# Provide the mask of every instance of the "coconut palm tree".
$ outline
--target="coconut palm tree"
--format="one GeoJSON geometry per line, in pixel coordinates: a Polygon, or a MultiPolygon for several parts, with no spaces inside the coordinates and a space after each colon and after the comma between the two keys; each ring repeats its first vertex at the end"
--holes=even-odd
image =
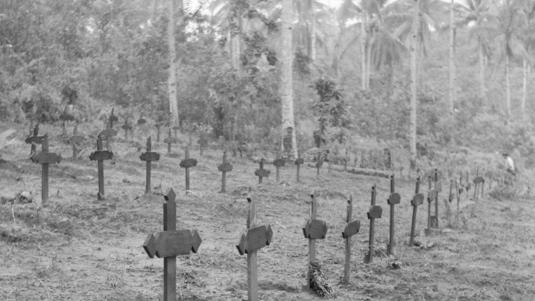
{"type": "Polygon", "coordinates": [[[529,120],[526,108],[527,96],[528,79],[533,61],[533,53],[535,50],[535,0],[524,0],[522,1],[517,1],[520,6],[521,12],[522,12],[523,24],[521,31],[521,35],[524,48],[526,54],[522,57],[523,83],[521,104],[522,120],[527,123],[529,120]]]}

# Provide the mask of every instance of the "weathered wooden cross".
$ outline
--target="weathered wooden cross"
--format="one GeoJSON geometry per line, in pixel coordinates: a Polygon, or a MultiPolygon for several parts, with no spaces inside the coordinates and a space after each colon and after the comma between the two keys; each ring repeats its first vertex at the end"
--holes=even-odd
{"type": "Polygon", "coordinates": [[[49,164],[57,164],[62,160],[61,156],[55,153],[49,152],[48,135],[44,135],[42,142],[42,151],[32,156],[31,160],[35,163],[41,164],[42,168],[42,185],[41,190],[42,204],[43,208],[48,200],[49,188],[49,164]]]}
{"type": "Polygon", "coordinates": [[[221,193],[225,193],[226,191],[226,173],[232,171],[233,167],[232,164],[227,161],[227,151],[224,151],[223,154],[222,163],[218,166],[218,170],[222,173],[221,182],[221,193]]]}
{"type": "Polygon", "coordinates": [[[133,128],[128,118],[126,118],[123,125],[121,127],[124,131],[124,139],[127,140],[128,140],[128,135],[129,131],[131,133],[133,128]]]}
{"type": "Polygon", "coordinates": [[[102,137],[99,136],[97,140],[97,150],[90,154],[89,159],[92,161],[98,161],[98,189],[99,189],[97,197],[98,200],[104,200],[105,196],[104,185],[104,161],[113,159],[113,153],[108,150],[103,150],[102,137]]]}
{"type": "Polygon", "coordinates": [[[250,198],[248,198],[249,210],[246,224],[247,232],[241,235],[239,244],[236,246],[240,255],[247,254],[247,273],[248,295],[248,301],[258,301],[257,255],[257,251],[265,246],[269,246],[272,240],[273,232],[270,225],[256,226],[256,207],[254,201],[250,198]]]}
{"type": "Polygon", "coordinates": [[[439,228],[439,193],[442,189],[442,186],[440,181],[439,183],[438,171],[439,170],[435,168],[434,173],[434,186],[433,184],[434,190],[434,198],[435,212],[434,216],[431,217],[431,227],[435,228],[439,228]]]}
{"type": "Polygon", "coordinates": [[[412,200],[411,201],[411,206],[413,207],[411,223],[411,229],[409,242],[409,246],[413,246],[414,244],[415,230],[417,215],[417,210],[418,206],[422,205],[425,197],[422,193],[419,193],[420,181],[420,177],[417,177],[416,182],[415,194],[412,200]]]}
{"type": "Polygon", "coordinates": [[[390,213],[389,236],[389,242],[387,246],[387,255],[394,255],[394,250],[396,242],[395,239],[394,216],[395,218],[394,211],[394,206],[400,203],[400,194],[395,192],[395,188],[394,175],[392,174],[390,178],[391,181],[390,186],[390,195],[387,202],[390,207],[390,213]]]}
{"type": "Polygon", "coordinates": [[[40,136],[38,135],[39,129],[39,124],[36,124],[35,127],[31,128],[30,131],[30,135],[25,139],[25,143],[31,145],[30,152],[30,156],[33,156],[36,152],[36,145],[38,144],[42,144],[44,139],[44,136],[40,136]]]}
{"type": "Polygon", "coordinates": [[[317,201],[314,195],[312,193],[311,198],[311,202],[310,219],[307,221],[303,230],[304,237],[309,240],[309,261],[308,268],[307,279],[309,286],[311,285],[312,273],[312,268],[311,270],[312,263],[316,263],[316,239],[325,239],[327,231],[327,225],[325,221],[317,219],[317,201]]]}
{"type": "Polygon", "coordinates": [[[159,161],[160,157],[160,154],[152,151],[151,137],[150,136],[147,138],[146,147],[146,152],[142,153],[140,156],[140,160],[145,161],[146,163],[146,181],[145,194],[147,194],[151,193],[151,173],[152,161],[159,161]]]}
{"type": "Polygon", "coordinates": [[[168,155],[171,154],[172,149],[171,148],[172,144],[174,144],[178,141],[176,137],[172,137],[171,132],[171,128],[169,128],[168,131],[168,137],[165,138],[163,142],[167,144],[167,151],[168,155]]]}
{"type": "Polygon", "coordinates": [[[190,168],[195,167],[197,164],[197,160],[189,157],[189,148],[190,147],[186,146],[185,151],[185,157],[180,163],[180,167],[185,169],[185,186],[186,192],[187,194],[190,190],[190,168]]]}
{"type": "Polygon", "coordinates": [[[485,180],[482,176],[476,176],[473,181],[474,187],[474,200],[478,200],[480,198],[478,197],[483,197],[484,192],[484,188],[485,180]]]}
{"type": "Polygon", "coordinates": [[[83,142],[84,141],[84,137],[83,136],[78,134],[78,124],[76,124],[73,129],[73,134],[70,138],[69,141],[72,147],[72,153],[73,151],[72,160],[77,160],[79,151],[80,151],[79,148],[83,142]]]}
{"type": "Polygon", "coordinates": [[[278,156],[277,157],[273,162],[274,167],[275,165],[276,171],[276,182],[279,183],[280,179],[280,168],[284,166],[286,161],[278,156]]]}
{"type": "Polygon", "coordinates": [[[171,188],[163,198],[167,201],[163,205],[163,232],[158,232],[148,235],[143,245],[144,250],[150,258],[158,257],[159,258],[164,258],[164,290],[163,301],[176,301],[176,256],[181,255],[189,255],[191,251],[196,254],[202,241],[196,230],[176,230],[176,201],[175,203],[176,194],[171,188]]]}
{"type": "Polygon", "coordinates": [[[428,191],[427,200],[428,204],[427,211],[427,226],[426,230],[427,232],[431,231],[432,226],[432,220],[431,222],[432,217],[431,212],[431,205],[433,201],[435,194],[435,192],[433,188],[432,187],[432,179],[429,175],[428,180],[428,191]]]}
{"type": "Polygon", "coordinates": [[[304,164],[304,159],[300,157],[299,157],[295,160],[294,164],[296,165],[296,182],[299,183],[300,183],[300,166],[304,164]]]}
{"type": "Polygon", "coordinates": [[[347,211],[346,220],[347,224],[343,232],[342,231],[342,236],[345,240],[345,259],[344,270],[343,283],[349,283],[350,270],[351,254],[351,237],[359,232],[360,228],[360,220],[352,220],[352,213],[353,207],[352,200],[352,196],[350,196],[347,206],[347,211]]]}
{"type": "Polygon", "coordinates": [[[255,172],[256,177],[257,175],[259,182],[257,183],[261,184],[264,177],[269,177],[270,173],[270,170],[264,169],[264,158],[262,158],[259,163],[259,170],[258,168],[255,172]]]}
{"type": "Polygon", "coordinates": [[[373,261],[374,245],[375,226],[374,222],[376,218],[381,218],[382,214],[382,208],[376,204],[376,187],[377,186],[373,185],[371,195],[371,206],[368,212],[367,211],[367,216],[370,221],[369,234],[369,248],[368,253],[365,259],[365,263],[370,263],[373,261]]]}

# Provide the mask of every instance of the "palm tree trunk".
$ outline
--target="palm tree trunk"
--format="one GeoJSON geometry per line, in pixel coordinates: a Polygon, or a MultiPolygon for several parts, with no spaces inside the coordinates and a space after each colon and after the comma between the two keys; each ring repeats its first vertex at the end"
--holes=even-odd
{"type": "Polygon", "coordinates": [[[506,95],[506,109],[507,121],[509,122],[511,118],[511,95],[510,74],[510,60],[509,55],[506,54],[505,59],[505,65],[506,95]]]}
{"type": "Polygon", "coordinates": [[[361,88],[364,90],[368,89],[367,88],[367,84],[366,80],[367,76],[367,69],[366,71],[367,66],[366,53],[367,53],[366,48],[366,15],[363,11],[362,15],[361,26],[360,31],[361,29],[361,88]]]}
{"type": "Polygon", "coordinates": [[[420,53],[419,46],[420,41],[418,36],[419,26],[419,0],[414,0],[414,14],[415,22],[413,22],[411,48],[410,47],[411,63],[411,99],[410,103],[411,107],[410,112],[410,156],[411,154],[410,163],[410,169],[413,170],[416,168],[417,152],[416,146],[417,112],[417,104],[418,82],[418,54],[420,53]]]}
{"type": "Polygon", "coordinates": [[[297,153],[295,129],[293,97],[293,76],[292,71],[293,59],[292,36],[292,20],[293,10],[292,0],[283,0],[282,5],[282,43],[281,60],[282,66],[280,91],[281,97],[282,124],[281,133],[281,150],[285,151],[284,143],[285,137],[290,136],[291,144],[290,149],[287,149],[289,156],[297,159],[297,153]]]}
{"type": "Polygon", "coordinates": [[[454,105],[456,100],[455,89],[456,72],[455,65],[455,40],[454,7],[454,0],[451,0],[450,7],[450,31],[449,68],[449,107],[450,121],[454,121],[454,105]]]}
{"type": "Polygon", "coordinates": [[[524,57],[523,62],[523,85],[522,96],[521,109],[523,121],[525,123],[529,122],[528,121],[528,116],[526,110],[527,92],[528,76],[528,72],[529,72],[527,60],[524,57]]]}
{"type": "Polygon", "coordinates": [[[479,69],[479,73],[480,89],[479,93],[482,100],[486,100],[486,92],[485,73],[486,61],[483,48],[482,42],[480,40],[478,47],[478,51],[479,69]]]}
{"type": "Polygon", "coordinates": [[[314,6],[313,1],[310,1],[309,7],[310,11],[310,16],[309,14],[310,20],[309,19],[310,25],[310,57],[312,62],[315,62],[317,54],[316,49],[316,43],[317,39],[316,34],[316,20],[314,10],[314,6]]]}
{"type": "Polygon", "coordinates": [[[169,12],[168,35],[169,59],[169,67],[168,90],[169,101],[170,121],[170,125],[178,125],[179,121],[178,114],[177,92],[176,61],[175,33],[176,21],[177,4],[176,0],[169,0],[169,12]]]}

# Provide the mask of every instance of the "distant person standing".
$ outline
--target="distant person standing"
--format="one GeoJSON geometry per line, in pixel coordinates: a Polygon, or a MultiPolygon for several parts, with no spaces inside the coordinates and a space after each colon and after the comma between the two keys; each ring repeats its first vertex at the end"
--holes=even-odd
{"type": "Polygon", "coordinates": [[[514,176],[515,176],[517,171],[516,170],[514,160],[506,153],[504,153],[502,154],[505,160],[505,163],[507,172],[508,172],[514,176]]]}

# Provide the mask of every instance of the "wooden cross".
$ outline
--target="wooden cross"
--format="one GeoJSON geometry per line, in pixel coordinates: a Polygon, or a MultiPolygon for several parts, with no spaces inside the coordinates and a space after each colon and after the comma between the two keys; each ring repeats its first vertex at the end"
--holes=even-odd
{"type": "Polygon", "coordinates": [[[304,164],[304,159],[300,157],[299,157],[295,160],[294,164],[296,165],[296,182],[299,183],[300,183],[300,166],[304,164]]]}
{"type": "Polygon", "coordinates": [[[118,121],[117,115],[116,117],[114,114],[114,108],[112,108],[109,118],[108,117],[108,122],[107,127],[109,128],[113,128],[114,126],[114,122],[118,121]]]}
{"type": "Polygon", "coordinates": [[[196,166],[197,164],[197,160],[189,157],[189,147],[186,146],[185,151],[185,159],[183,159],[180,163],[180,167],[185,169],[185,186],[186,192],[187,194],[190,190],[190,171],[189,169],[196,166]]]}
{"type": "Polygon", "coordinates": [[[439,228],[439,199],[438,195],[441,190],[441,182],[438,181],[438,169],[435,169],[434,172],[433,180],[434,184],[433,186],[434,188],[434,192],[433,199],[435,207],[435,211],[434,216],[431,217],[431,227],[434,228],[439,228]]]}
{"type": "Polygon", "coordinates": [[[167,146],[167,151],[168,155],[171,154],[171,145],[175,143],[177,143],[177,139],[171,135],[171,128],[169,128],[168,131],[168,137],[164,139],[164,143],[166,143],[168,147],[167,146]]]}
{"type": "Polygon", "coordinates": [[[97,140],[97,150],[89,155],[89,159],[92,161],[98,161],[98,187],[99,191],[97,197],[98,200],[104,200],[105,196],[104,185],[104,161],[113,159],[113,153],[108,150],[103,150],[102,141],[102,137],[99,136],[97,140]]]}
{"type": "Polygon", "coordinates": [[[102,131],[98,134],[98,138],[107,140],[106,141],[106,149],[109,151],[111,151],[111,138],[117,135],[117,131],[110,127],[109,127],[102,131]]]}
{"type": "Polygon", "coordinates": [[[196,254],[202,241],[196,230],[176,230],[176,201],[175,203],[176,194],[171,188],[164,197],[166,203],[163,204],[163,232],[158,232],[148,235],[143,245],[145,251],[150,258],[158,257],[159,258],[164,258],[164,290],[163,301],[176,301],[176,256],[181,255],[189,255],[191,251],[196,254]]]}
{"type": "Polygon", "coordinates": [[[351,195],[347,203],[347,211],[346,220],[347,224],[341,236],[345,239],[345,259],[344,270],[343,283],[349,283],[350,268],[351,256],[351,237],[359,232],[360,228],[360,220],[352,220],[352,197],[351,195]]]}
{"type": "Polygon", "coordinates": [[[316,239],[325,239],[327,231],[327,225],[325,221],[317,219],[317,201],[313,194],[311,196],[311,202],[310,219],[308,219],[303,230],[304,237],[309,240],[309,258],[308,271],[307,278],[309,286],[311,285],[312,275],[312,268],[311,270],[312,263],[316,263],[316,239]]]}
{"type": "Polygon", "coordinates": [[[131,124],[130,123],[128,118],[126,118],[123,125],[122,124],[122,128],[124,131],[124,139],[127,140],[128,140],[128,133],[132,131],[133,128],[131,124]]]}
{"type": "Polygon", "coordinates": [[[432,220],[431,211],[431,204],[433,201],[433,200],[435,193],[433,189],[432,188],[432,179],[429,175],[428,180],[428,196],[427,194],[428,209],[427,227],[426,231],[431,231],[431,223],[432,225],[431,218],[432,220]]]}
{"type": "Polygon", "coordinates": [[[42,144],[44,139],[44,136],[40,136],[38,135],[39,129],[39,124],[36,124],[30,131],[30,135],[25,139],[25,143],[31,145],[30,154],[30,156],[33,156],[36,152],[36,145],[38,144],[42,144]]]}
{"type": "Polygon", "coordinates": [[[256,226],[256,208],[255,204],[251,198],[248,198],[249,207],[247,220],[246,224],[247,232],[241,236],[239,244],[236,246],[240,255],[247,254],[247,273],[248,295],[248,301],[257,301],[258,299],[257,261],[257,251],[265,246],[269,246],[272,240],[273,232],[270,225],[256,226]]]}
{"type": "Polygon", "coordinates": [[[409,246],[413,246],[414,244],[415,230],[417,214],[417,207],[423,204],[424,196],[422,193],[419,193],[420,181],[420,177],[417,177],[416,182],[415,194],[412,200],[411,201],[411,206],[413,207],[411,223],[411,229],[409,242],[409,246]]]}
{"type": "Polygon", "coordinates": [[[160,157],[160,154],[152,151],[151,139],[150,135],[147,139],[146,146],[146,152],[142,153],[140,156],[140,160],[145,161],[146,163],[146,181],[145,194],[147,194],[151,193],[151,173],[152,161],[159,161],[160,157]]]}
{"type": "Polygon", "coordinates": [[[452,227],[451,218],[451,204],[454,198],[454,180],[451,180],[450,178],[450,182],[448,198],[447,200],[443,200],[445,201],[446,213],[447,223],[447,227],[451,228],[452,227]]]}
{"type": "Polygon", "coordinates": [[[270,171],[266,169],[264,169],[264,158],[262,158],[259,163],[259,170],[258,168],[255,172],[255,175],[258,177],[259,181],[258,183],[261,184],[264,177],[269,177],[270,173],[270,171]]]}
{"type": "Polygon", "coordinates": [[[387,202],[390,207],[390,213],[389,236],[389,242],[387,246],[387,254],[389,255],[393,255],[394,253],[394,248],[396,243],[395,240],[394,215],[394,206],[400,203],[400,196],[399,194],[395,192],[395,188],[394,175],[392,174],[390,178],[391,180],[390,191],[390,195],[387,201],[387,202]]]}
{"type": "Polygon", "coordinates": [[[83,143],[84,139],[84,137],[80,135],[78,135],[78,124],[76,124],[73,129],[73,134],[69,140],[70,143],[72,147],[73,156],[72,154],[72,161],[77,160],[79,151],[79,146],[83,143]]]}
{"type": "Polygon", "coordinates": [[[319,176],[321,167],[322,167],[323,163],[323,157],[321,156],[321,152],[318,152],[316,164],[315,163],[316,171],[317,171],[316,175],[319,176]]]}
{"type": "Polygon", "coordinates": [[[373,261],[374,245],[375,226],[374,222],[376,218],[381,218],[382,214],[382,208],[376,204],[376,187],[377,186],[373,185],[371,195],[371,206],[368,212],[367,211],[367,216],[370,221],[369,234],[369,250],[365,260],[366,263],[370,263],[373,261]]]}
{"type": "Polygon", "coordinates": [[[280,168],[284,166],[286,161],[278,156],[273,162],[274,167],[275,165],[276,171],[276,182],[278,183],[280,180],[280,168]]]}
{"type": "Polygon", "coordinates": [[[41,190],[42,204],[43,208],[48,200],[49,188],[49,164],[57,164],[62,160],[61,156],[55,153],[49,152],[48,135],[44,135],[42,142],[42,151],[37,154],[34,154],[30,159],[35,163],[41,164],[42,168],[42,185],[41,190]]]}
{"type": "Polygon", "coordinates": [[[221,191],[219,192],[225,193],[226,191],[226,173],[232,171],[233,167],[232,164],[227,161],[227,151],[224,151],[223,154],[222,163],[218,166],[218,170],[222,173],[221,184],[221,191]]]}
{"type": "Polygon", "coordinates": [[[474,200],[478,200],[480,198],[478,197],[482,197],[484,193],[484,189],[485,179],[481,176],[476,176],[473,181],[474,187],[474,200]]]}

